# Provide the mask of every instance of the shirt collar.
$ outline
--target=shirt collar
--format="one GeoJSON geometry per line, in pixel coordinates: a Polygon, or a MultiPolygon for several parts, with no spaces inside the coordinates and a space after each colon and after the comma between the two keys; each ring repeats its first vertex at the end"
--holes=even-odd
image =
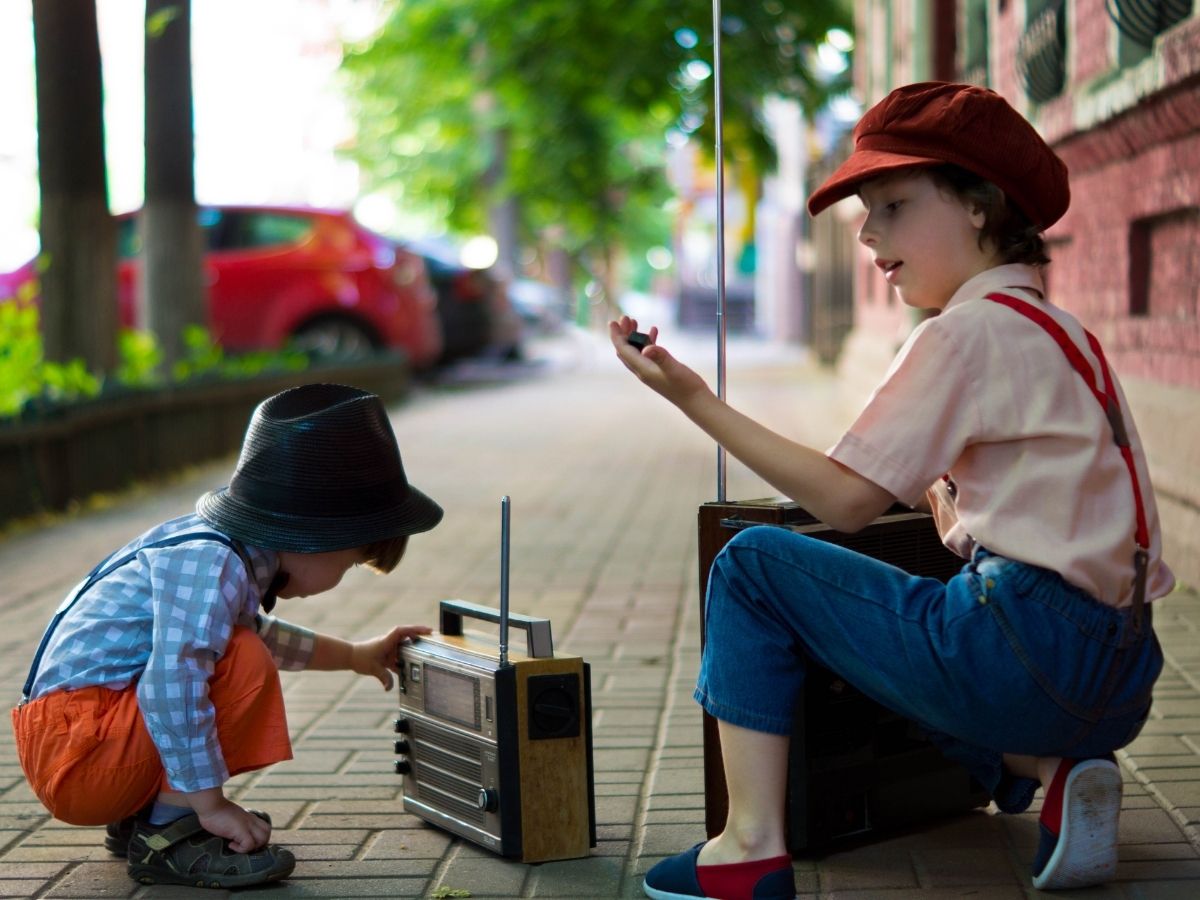
{"type": "Polygon", "coordinates": [[[278,554],[274,551],[251,545],[245,545],[245,549],[253,567],[253,576],[252,580],[257,593],[258,602],[264,612],[269,614],[275,605],[276,593],[280,587],[274,583],[280,567],[278,554]]]}
{"type": "Polygon", "coordinates": [[[989,293],[1011,289],[1019,289],[1033,292],[1040,299],[1044,299],[1044,283],[1040,270],[1036,267],[1020,263],[1012,263],[990,268],[970,278],[959,287],[943,309],[945,311],[956,305],[984,297],[989,293]]]}

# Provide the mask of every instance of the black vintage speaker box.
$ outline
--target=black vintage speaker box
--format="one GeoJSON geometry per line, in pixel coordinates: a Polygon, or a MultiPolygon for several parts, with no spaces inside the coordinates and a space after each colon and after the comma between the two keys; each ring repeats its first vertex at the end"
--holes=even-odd
{"type": "MultiPolygon", "coordinates": [[[[797,707],[790,749],[787,805],[788,846],[793,855],[825,849],[839,840],[912,825],[988,804],[990,798],[962,767],[945,759],[912,723],[883,708],[821,666],[812,663],[797,707]]],[[[930,516],[897,505],[855,535],[834,531],[788,500],[768,499],[738,502],[713,502],[700,505],[698,519],[702,640],[704,601],[711,562],[737,531],[756,524],[782,527],[828,541],[898,566],[914,574],[947,580],[960,570],[964,562],[942,545],[930,516]]],[[[729,808],[716,720],[704,713],[704,761],[707,834],[711,837],[722,831],[729,808]]]]}

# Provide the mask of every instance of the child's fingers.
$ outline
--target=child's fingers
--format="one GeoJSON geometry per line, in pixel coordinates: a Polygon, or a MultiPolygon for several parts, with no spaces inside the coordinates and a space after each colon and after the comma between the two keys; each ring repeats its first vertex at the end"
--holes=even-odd
{"type": "Polygon", "coordinates": [[[382,666],[375,674],[385,691],[390,691],[393,683],[393,677],[390,669],[386,666],[382,666]]]}

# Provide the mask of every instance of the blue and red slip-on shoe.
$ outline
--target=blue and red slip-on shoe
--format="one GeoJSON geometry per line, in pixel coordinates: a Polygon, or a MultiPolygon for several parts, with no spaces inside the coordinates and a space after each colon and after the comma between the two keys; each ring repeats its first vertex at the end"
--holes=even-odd
{"type": "Polygon", "coordinates": [[[740,863],[698,866],[697,860],[703,841],[687,851],[660,861],[646,873],[643,885],[644,894],[653,900],[794,900],[796,892],[791,858],[786,855],[740,863]]]}
{"type": "Polygon", "coordinates": [[[1110,757],[1078,761],[1065,759],[1060,763],[1044,801],[1039,824],[1041,838],[1033,866],[1033,886],[1040,891],[1087,887],[1108,881],[1115,875],[1118,855],[1118,827],[1122,796],[1122,776],[1115,760],[1110,757]]]}

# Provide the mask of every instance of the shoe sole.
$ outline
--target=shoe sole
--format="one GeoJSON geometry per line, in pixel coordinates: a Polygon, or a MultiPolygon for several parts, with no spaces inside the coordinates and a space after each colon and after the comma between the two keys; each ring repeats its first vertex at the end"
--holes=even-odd
{"type": "Polygon", "coordinates": [[[1085,760],[1076,765],[1068,775],[1064,787],[1063,810],[1060,834],[1055,850],[1040,874],[1033,878],[1033,886],[1040,891],[1086,887],[1109,881],[1114,876],[1117,868],[1119,815],[1122,795],[1121,770],[1109,760],[1085,760]]]}
{"type": "Polygon", "coordinates": [[[274,871],[268,870],[264,872],[235,875],[208,876],[180,874],[159,868],[130,864],[128,868],[129,876],[140,883],[149,885],[156,884],[184,885],[202,888],[218,888],[223,889],[245,887],[282,880],[289,876],[295,868],[294,858],[290,865],[282,866],[274,871]]]}
{"type": "Polygon", "coordinates": [[[691,895],[685,895],[661,890],[651,887],[643,881],[643,893],[651,900],[708,900],[708,898],[691,895]]]}
{"type": "MultiPolygon", "coordinates": [[[[713,898],[702,897],[690,894],[680,894],[651,887],[643,881],[643,893],[651,900],[713,900],[713,898]]],[[[794,895],[788,900],[796,900],[796,895],[794,895]]]]}

